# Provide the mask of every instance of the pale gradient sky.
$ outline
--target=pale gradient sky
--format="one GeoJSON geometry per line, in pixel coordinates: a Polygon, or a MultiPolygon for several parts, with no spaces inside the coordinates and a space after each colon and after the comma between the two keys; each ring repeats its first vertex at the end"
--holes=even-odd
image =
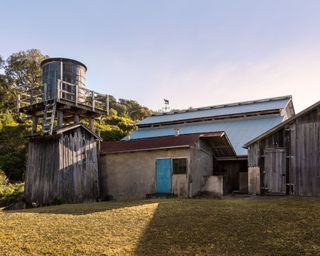
{"type": "Polygon", "coordinates": [[[101,93],[108,93],[121,98],[133,99],[144,105],[156,110],[162,107],[164,97],[169,99],[172,108],[182,108],[195,107],[292,94],[297,113],[320,99],[320,0],[227,0],[221,1],[207,0],[160,0],[156,1],[144,0],[116,0],[112,1],[102,0],[83,1],[79,0],[30,1],[4,0],[0,3],[1,28],[0,33],[0,55],[6,59],[11,53],[32,48],[36,48],[53,57],[59,56],[77,59],[88,65],[87,86],[101,93]]]}

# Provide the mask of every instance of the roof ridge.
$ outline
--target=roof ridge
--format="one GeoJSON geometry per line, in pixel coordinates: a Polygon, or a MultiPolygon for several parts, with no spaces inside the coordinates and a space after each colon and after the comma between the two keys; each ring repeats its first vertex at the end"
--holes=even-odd
{"type": "Polygon", "coordinates": [[[202,110],[206,110],[222,108],[236,106],[244,105],[248,105],[252,104],[268,102],[273,101],[277,101],[287,99],[292,99],[292,95],[287,95],[283,96],[280,96],[276,97],[266,98],[254,100],[243,101],[228,103],[215,105],[211,105],[202,107],[192,108],[179,110],[163,113],[159,113],[151,115],[151,117],[154,116],[159,116],[172,115],[181,113],[192,112],[202,110]]]}
{"type": "MultiPolygon", "coordinates": [[[[204,132],[190,133],[175,135],[176,134],[167,135],[152,137],[137,138],[131,139],[124,139],[128,137],[127,136],[121,140],[117,141],[105,141],[108,142],[114,142],[131,141],[141,140],[150,139],[158,138],[171,137],[176,137],[189,136],[193,136],[200,135],[198,136],[210,134],[224,133],[224,131],[213,131],[211,132],[204,132]]],[[[105,143],[104,141],[103,143],[105,143]]]]}

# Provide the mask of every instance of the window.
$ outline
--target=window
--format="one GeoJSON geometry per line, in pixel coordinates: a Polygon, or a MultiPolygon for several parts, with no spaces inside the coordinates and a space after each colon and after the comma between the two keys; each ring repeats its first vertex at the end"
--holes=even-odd
{"type": "Polygon", "coordinates": [[[187,159],[185,158],[179,158],[175,159],[172,159],[173,170],[173,174],[186,174],[187,172],[187,159]]]}

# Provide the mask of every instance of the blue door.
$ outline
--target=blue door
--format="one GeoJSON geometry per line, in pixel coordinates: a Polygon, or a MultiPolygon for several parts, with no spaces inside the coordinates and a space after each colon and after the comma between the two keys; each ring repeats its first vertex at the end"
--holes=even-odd
{"type": "Polygon", "coordinates": [[[160,159],[156,160],[156,192],[159,193],[171,193],[172,179],[172,163],[171,159],[160,159]]]}

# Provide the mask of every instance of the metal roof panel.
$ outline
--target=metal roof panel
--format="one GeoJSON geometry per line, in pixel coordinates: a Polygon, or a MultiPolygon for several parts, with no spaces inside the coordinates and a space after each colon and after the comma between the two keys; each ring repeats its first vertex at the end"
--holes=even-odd
{"type": "Polygon", "coordinates": [[[247,155],[247,150],[242,147],[247,142],[277,125],[283,121],[283,117],[279,116],[258,116],[260,117],[249,118],[233,119],[199,123],[193,124],[187,124],[172,126],[167,126],[155,128],[143,128],[139,130],[133,132],[130,136],[131,139],[147,138],[174,135],[176,127],[180,129],[180,134],[186,134],[206,132],[224,131],[227,135],[237,155],[238,156],[242,156],[247,155]]]}
{"type": "Polygon", "coordinates": [[[286,97],[273,98],[255,101],[229,104],[225,105],[213,106],[202,108],[188,110],[184,111],[180,111],[176,113],[169,113],[158,115],[148,117],[141,121],[136,124],[139,125],[144,125],[160,123],[193,119],[198,118],[202,118],[218,116],[256,112],[273,110],[285,108],[288,103],[291,99],[291,96],[284,96],[286,97]]]}

